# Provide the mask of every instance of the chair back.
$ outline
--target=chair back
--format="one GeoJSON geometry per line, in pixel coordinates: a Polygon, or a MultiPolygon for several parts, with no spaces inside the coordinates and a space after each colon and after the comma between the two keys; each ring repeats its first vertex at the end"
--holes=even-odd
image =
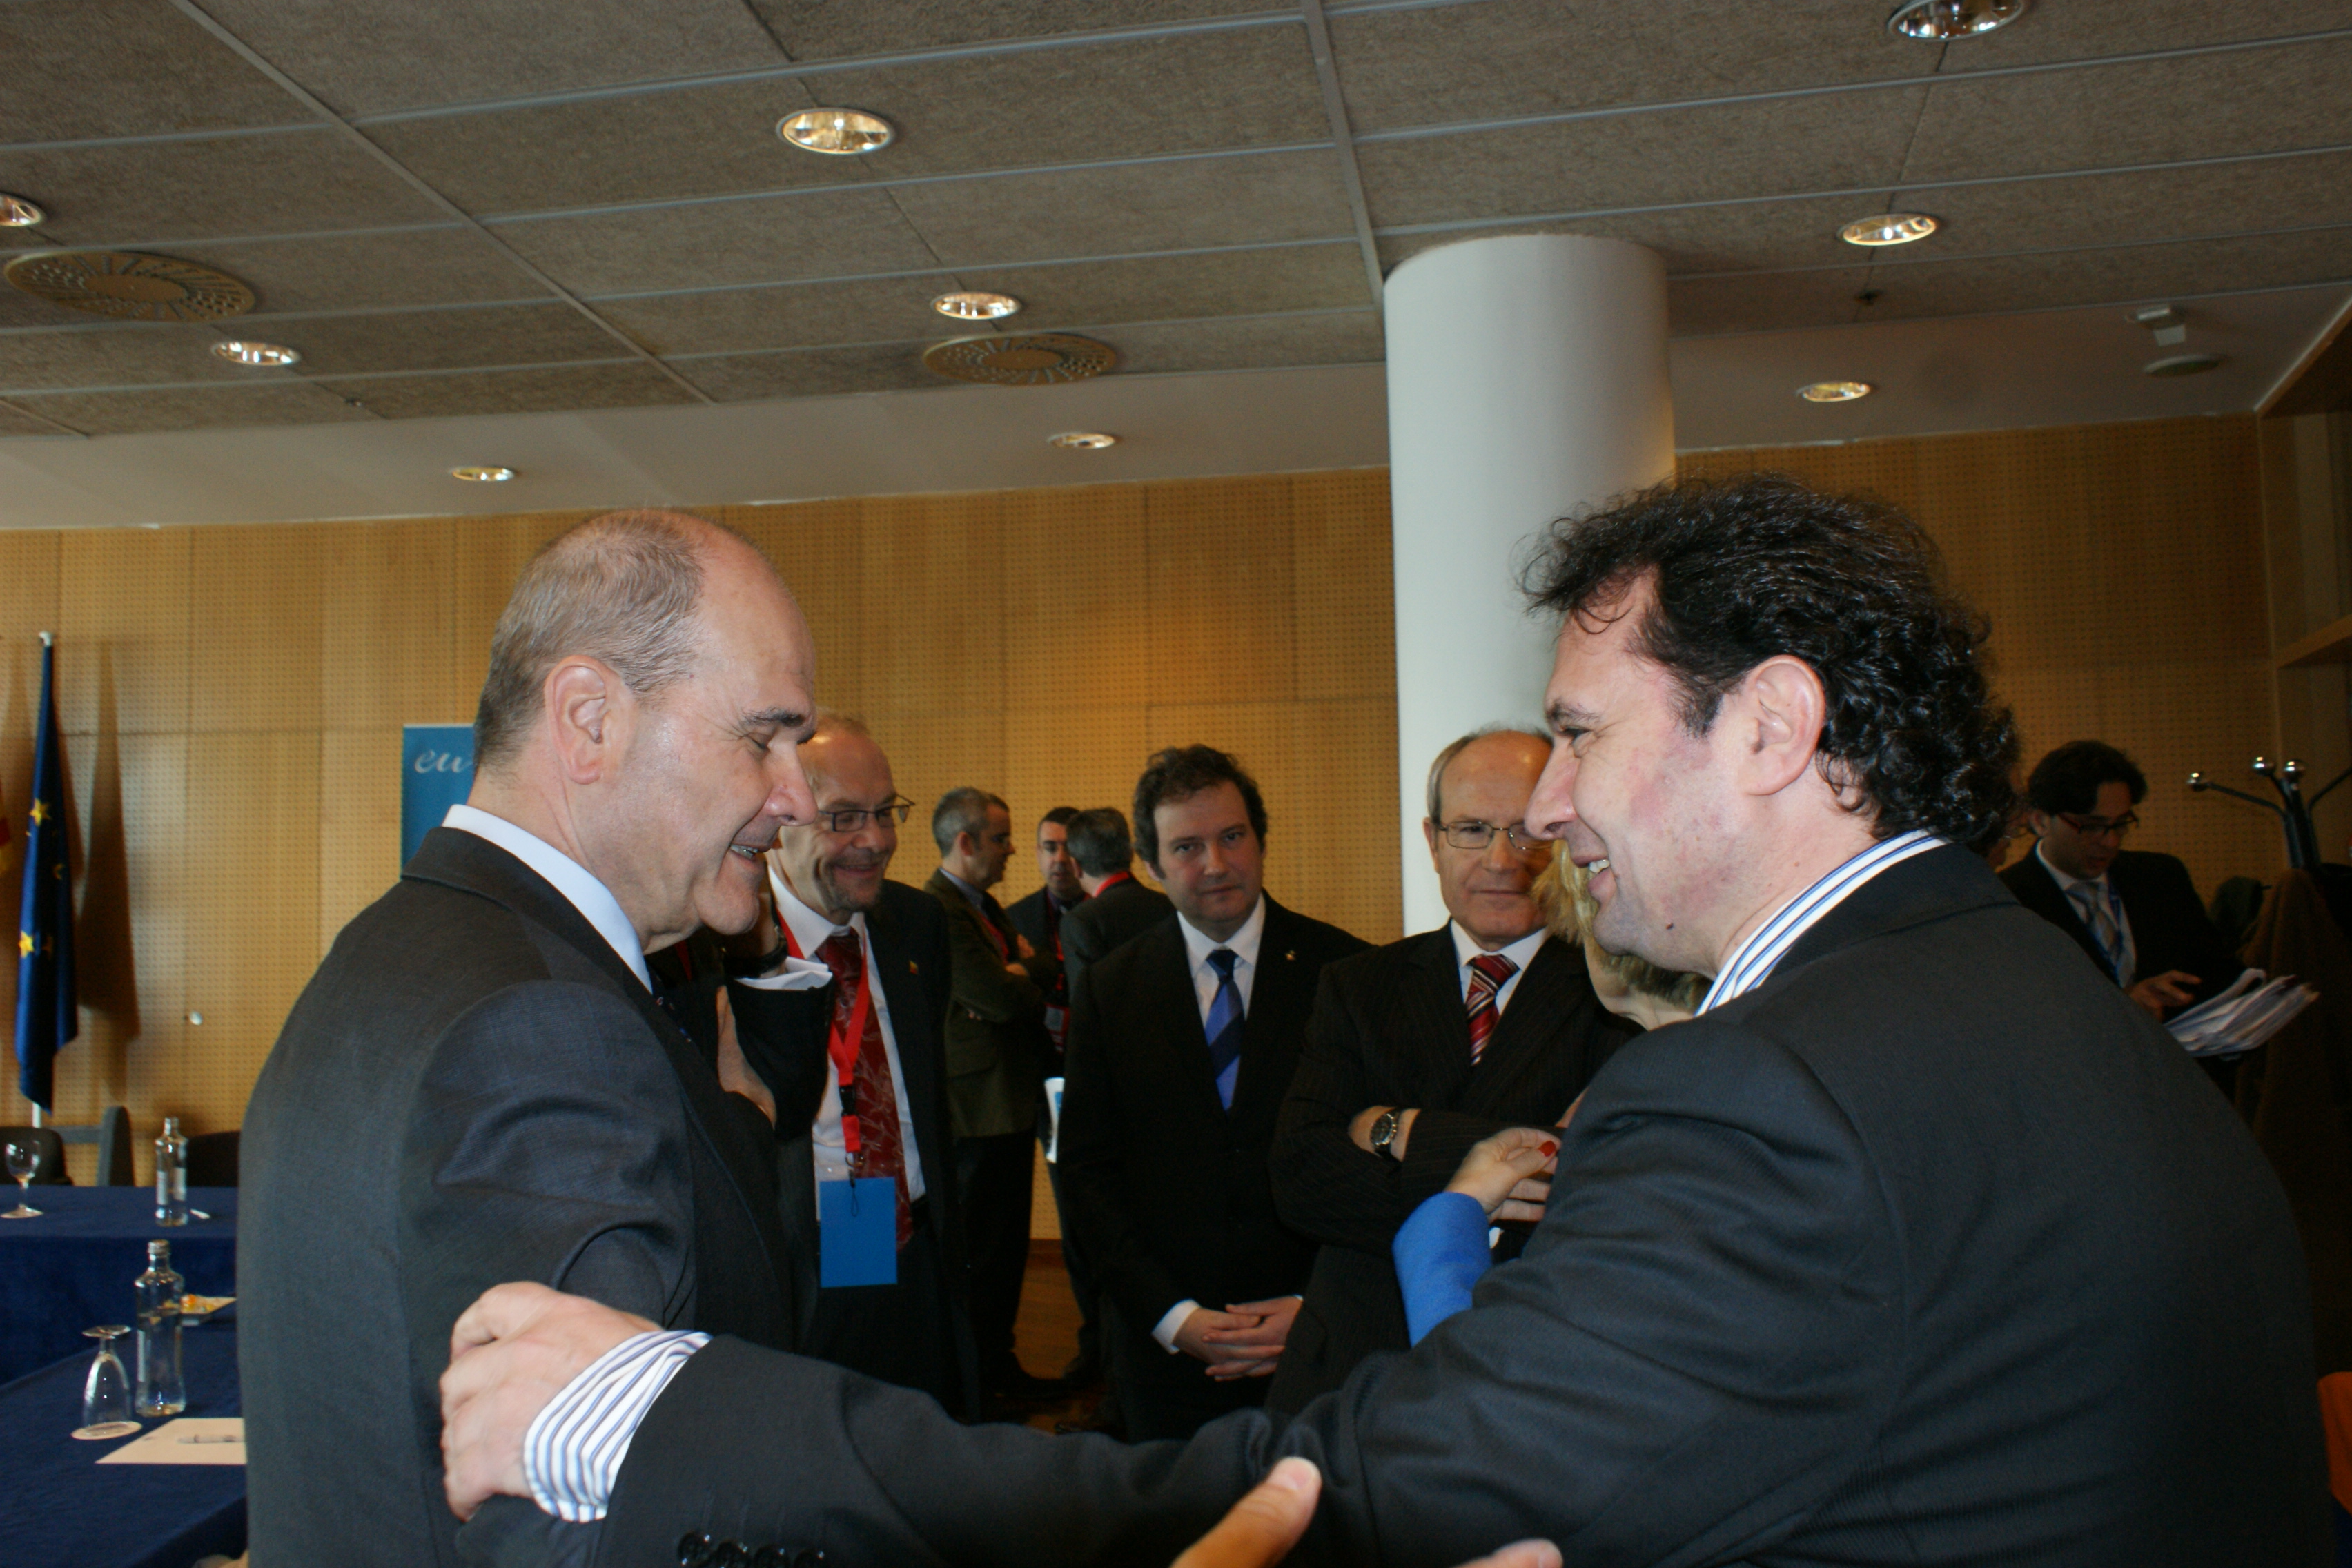
{"type": "Polygon", "coordinates": [[[197,1135],[189,1139],[186,1155],[187,1184],[192,1187],[237,1187],[240,1131],[229,1131],[197,1135]]]}
{"type": "MultiPolygon", "coordinates": [[[[0,1126],[0,1143],[31,1143],[37,1150],[37,1164],[32,1184],[66,1184],[67,1179],[64,1165],[64,1145],[57,1131],[47,1127],[0,1126]]],[[[10,1180],[4,1170],[0,1170],[0,1179],[10,1180]]]]}
{"type": "Polygon", "coordinates": [[[90,1145],[97,1151],[95,1185],[134,1185],[129,1117],[124,1106],[107,1106],[96,1125],[53,1126],[65,1145],[90,1145]]]}

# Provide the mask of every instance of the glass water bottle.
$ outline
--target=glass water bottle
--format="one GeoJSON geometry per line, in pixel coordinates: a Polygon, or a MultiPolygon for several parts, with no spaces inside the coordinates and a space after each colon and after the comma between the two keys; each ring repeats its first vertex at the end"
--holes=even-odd
{"type": "Polygon", "coordinates": [[[185,1289],[184,1280],[171,1267],[168,1240],[148,1242],[149,1266],[136,1281],[136,1410],[142,1417],[172,1416],[184,1409],[186,1403],[181,1357],[182,1299],[185,1289]]]}

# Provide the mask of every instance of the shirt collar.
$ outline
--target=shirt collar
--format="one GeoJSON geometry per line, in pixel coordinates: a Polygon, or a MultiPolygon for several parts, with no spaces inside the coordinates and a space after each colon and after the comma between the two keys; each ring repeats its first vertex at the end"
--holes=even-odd
{"type": "Polygon", "coordinates": [[[983,891],[941,866],[940,871],[962,895],[974,908],[985,912],[985,896],[983,891]]]}
{"type": "Polygon", "coordinates": [[[2070,894],[2076,886],[2086,886],[2104,890],[2109,885],[2105,875],[2095,879],[2083,879],[2071,876],[2055,867],[2042,852],[2042,846],[2038,840],[2033,854],[2063,892],[2070,894]]]}
{"type": "Polygon", "coordinates": [[[641,943],[632,923],[604,884],[575,861],[533,834],[500,817],[462,803],[449,807],[442,826],[472,834],[509,852],[550,883],[598,931],[651,993],[653,986],[641,943]]]}
{"type": "MultiPolygon", "coordinates": [[[[1532,932],[1495,952],[1514,964],[1516,973],[1525,970],[1549,933],[1544,925],[1539,926],[1532,932]]],[[[1452,933],[1458,968],[1467,966],[1471,959],[1486,952],[1456,921],[1449,921],[1449,929],[1452,933]]]]}
{"type": "Polygon", "coordinates": [[[1266,900],[1262,892],[1250,915],[1232,937],[1222,942],[1215,942],[1195,927],[1179,912],[1178,920],[1187,951],[1189,970],[1195,973],[1207,963],[1210,952],[1220,947],[1233,951],[1243,964],[1254,966],[1257,963],[1265,922],[1266,900]]]}
{"type": "MultiPolygon", "coordinates": [[[[843,927],[800,899],[794,890],[771,866],[767,873],[779,916],[791,935],[793,945],[802,956],[813,959],[821,944],[843,927]]],[[[853,912],[846,927],[858,934],[862,950],[866,944],[866,925],[863,913],[853,912]]]]}
{"type": "Polygon", "coordinates": [[[1728,957],[1696,1012],[1703,1014],[1762,984],[1791,945],[1847,898],[1884,871],[1907,858],[1945,846],[1946,841],[1924,830],[1915,830],[1878,842],[1833,868],[1784,905],[1738,945],[1728,957]]]}

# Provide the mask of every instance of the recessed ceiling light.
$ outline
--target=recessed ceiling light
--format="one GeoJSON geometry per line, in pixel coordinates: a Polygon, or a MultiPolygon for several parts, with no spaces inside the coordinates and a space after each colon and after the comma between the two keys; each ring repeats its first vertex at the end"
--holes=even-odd
{"type": "Polygon", "coordinates": [[[0,226],[26,227],[43,223],[47,215],[41,207],[30,200],[16,195],[0,193],[0,226]]]}
{"type": "Polygon", "coordinates": [[[1022,309],[1021,301],[1008,295],[985,291],[963,290],[944,293],[931,300],[931,307],[940,314],[962,320],[996,320],[1016,313],[1022,309]]]}
{"type": "Polygon", "coordinates": [[[1119,437],[1113,434],[1098,432],[1064,432],[1049,437],[1049,445],[1066,449],[1091,450],[1104,449],[1118,444],[1119,437]]]}
{"type": "Polygon", "coordinates": [[[2221,356],[2207,353],[2189,353],[2158,358],[2143,366],[2144,374],[2165,377],[2191,375],[2214,370],[2223,363],[2221,356]]]}
{"type": "Polygon", "coordinates": [[[248,340],[227,340],[215,342],[212,351],[218,356],[242,365],[259,367],[283,367],[298,363],[301,355],[296,350],[278,344],[248,340]]]}
{"type": "Polygon", "coordinates": [[[1886,214],[1857,220],[1843,226],[1839,237],[1847,243],[1864,247],[1883,247],[1905,245],[1923,239],[1935,233],[1939,226],[1935,217],[1916,214],[1886,214]]]}
{"type": "Polygon", "coordinates": [[[1888,18],[1888,29],[1909,37],[1930,41],[1945,41],[1983,34],[2016,20],[2027,8],[2028,0],[1907,0],[1888,18]]]}
{"type": "Polygon", "coordinates": [[[861,110],[843,108],[822,108],[800,111],[779,121],[777,134],[793,145],[811,152],[835,155],[853,155],[875,152],[893,142],[896,129],[885,119],[861,110]]]}
{"type": "Polygon", "coordinates": [[[515,478],[515,471],[509,468],[499,466],[462,466],[450,469],[451,476],[462,481],[493,483],[509,481],[515,478]]]}
{"type": "Polygon", "coordinates": [[[1809,402],[1822,403],[1838,403],[1856,400],[1869,395],[1874,389],[1872,384],[1855,381],[1830,381],[1808,384],[1798,389],[1797,395],[1809,402]]]}

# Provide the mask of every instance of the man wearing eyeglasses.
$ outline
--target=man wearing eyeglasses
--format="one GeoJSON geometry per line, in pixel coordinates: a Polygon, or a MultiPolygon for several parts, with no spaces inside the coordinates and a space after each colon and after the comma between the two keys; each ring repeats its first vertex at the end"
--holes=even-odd
{"type": "Polygon", "coordinates": [[[2039,840],[2033,852],[2000,872],[2000,879],[2023,905],[2063,929],[2140,1005],[2159,1018],[2215,994],[2234,981],[2244,966],[2228,951],[2208,916],[2184,863],[2173,857],[2122,847],[2138,820],[2133,808],[2147,795],[2146,776],[2123,752],[2097,741],[2074,741],[2056,749],[2038,762],[2028,781],[2029,823],[2039,840]]]}
{"type": "MultiPolygon", "coordinates": [[[[1302,1056],[1270,1152],[1276,1204],[1286,1223],[1323,1243],[1267,1403],[1287,1413],[1343,1383],[1355,1365],[1378,1350],[1407,1350],[1410,1341],[1390,1243],[1419,1202],[1442,1190],[1473,1144],[1510,1126],[1551,1127],[1632,1030],[1600,1005],[1578,945],[1550,940],[1531,889],[1550,860],[1550,846],[1527,834],[1524,811],[1550,749],[1537,734],[1498,729],[1463,736],[1441,751],[1430,768],[1424,829],[1449,919],[1444,926],[1337,963],[1325,973],[1302,1056]]],[[[1511,1225],[1498,1244],[1498,1258],[1516,1258],[1531,1226],[1511,1225]]]]}

